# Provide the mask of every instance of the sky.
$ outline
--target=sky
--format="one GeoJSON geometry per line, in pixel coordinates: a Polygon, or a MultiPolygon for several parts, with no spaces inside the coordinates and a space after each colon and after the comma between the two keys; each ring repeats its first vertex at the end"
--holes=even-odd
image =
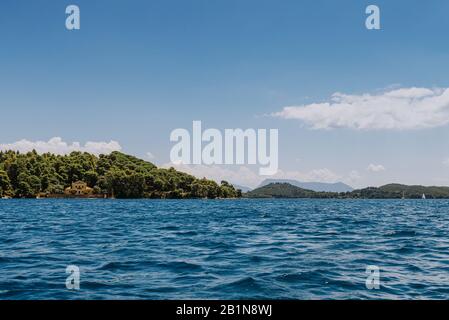
{"type": "MultiPolygon", "coordinates": [[[[447,40],[449,4],[446,0],[419,1],[415,0],[380,1],[286,0],[144,0],[115,1],[97,0],[44,0],[40,1],[2,0],[0,4],[0,149],[37,150],[65,153],[80,150],[98,153],[118,150],[143,158],[161,166],[170,166],[171,132],[178,127],[192,130],[192,121],[201,120],[204,128],[279,129],[279,171],[275,177],[311,181],[331,182],[342,181],[354,187],[375,186],[391,183],[434,185],[449,185],[449,44],[447,40]],[[69,31],[65,26],[65,8],[72,3],[80,7],[81,29],[69,31]],[[367,30],[365,8],[377,4],[381,13],[381,30],[367,30]]],[[[268,177],[260,176],[255,166],[201,166],[178,166],[193,174],[253,187],[268,177]]]]}

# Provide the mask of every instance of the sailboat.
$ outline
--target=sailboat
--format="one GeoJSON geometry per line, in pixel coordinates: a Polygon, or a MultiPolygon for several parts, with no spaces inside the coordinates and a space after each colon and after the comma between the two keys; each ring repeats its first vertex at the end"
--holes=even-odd
{"type": "Polygon", "coordinates": [[[426,196],[423,192],[422,199],[426,199],[426,196]]]}

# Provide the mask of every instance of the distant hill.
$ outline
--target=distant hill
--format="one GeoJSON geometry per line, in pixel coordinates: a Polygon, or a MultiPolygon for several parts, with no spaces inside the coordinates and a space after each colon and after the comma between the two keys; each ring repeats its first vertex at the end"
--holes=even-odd
{"type": "Polygon", "coordinates": [[[318,192],[298,187],[288,183],[271,183],[244,194],[244,197],[251,198],[324,198],[347,199],[399,199],[403,198],[408,199],[421,199],[423,194],[429,199],[449,199],[449,187],[436,187],[414,186],[410,186],[398,184],[390,184],[378,188],[374,187],[370,187],[349,192],[318,192]]]}
{"type": "Polygon", "coordinates": [[[316,198],[338,196],[338,194],[317,192],[301,188],[288,183],[271,183],[261,187],[247,193],[244,196],[248,198],[316,198]]]}
{"type": "Polygon", "coordinates": [[[351,186],[345,184],[340,182],[336,183],[332,183],[310,182],[301,182],[296,180],[282,179],[266,179],[258,186],[261,187],[273,183],[287,183],[297,187],[318,192],[350,192],[354,190],[351,186]]]}
{"type": "Polygon", "coordinates": [[[389,184],[377,188],[371,187],[353,191],[351,194],[353,198],[366,198],[377,199],[375,198],[384,199],[386,198],[391,199],[397,199],[401,198],[410,199],[418,199],[422,198],[423,193],[428,199],[445,199],[449,198],[449,187],[443,187],[431,186],[429,187],[416,185],[414,186],[410,186],[399,184],[389,184]]]}
{"type": "Polygon", "coordinates": [[[272,183],[260,187],[246,194],[245,196],[251,198],[308,198],[313,196],[314,191],[308,190],[303,189],[292,185],[287,183],[272,183]]]}

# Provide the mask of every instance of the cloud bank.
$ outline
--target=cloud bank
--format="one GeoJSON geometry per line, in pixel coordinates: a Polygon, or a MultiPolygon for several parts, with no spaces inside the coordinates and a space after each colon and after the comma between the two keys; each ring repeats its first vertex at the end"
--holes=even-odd
{"type": "Polygon", "coordinates": [[[122,149],[119,143],[115,141],[105,142],[94,142],[90,141],[82,145],[78,142],[69,143],[65,142],[59,137],[55,137],[47,141],[35,141],[35,142],[24,139],[13,143],[5,144],[0,144],[0,151],[5,151],[10,150],[17,151],[24,153],[34,150],[40,154],[45,153],[52,153],[60,155],[68,154],[74,151],[88,152],[96,155],[103,154],[109,154],[114,151],[119,151],[122,149]]]}
{"type": "Polygon", "coordinates": [[[307,105],[284,107],[282,111],[272,114],[272,116],[288,119],[296,119],[313,129],[330,129],[345,128],[357,130],[410,130],[439,127],[449,124],[449,88],[445,89],[438,88],[434,89],[412,87],[391,90],[378,94],[349,95],[340,93],[334,93],[329,102],[307,104],[307,105]]]}
{"type": "MultiPolygon", "coordinates": [[[[161,166],[165,168],[173,167],[180,171],[188,173],[198,178],[206,177],[215,181],[218,182],[225,180],[231,183],[253,188],[258,186],[261,182],[267,178],[274,179],[293,179],[304,182],[324,182],[333,183],[342,181],[345,182],[354,182],[354,178],[351,174],[347,176],[343,176],[335,173],[329,169],[325,168],[312,170],[304,172],[298,171],[284,171],[279,169],[277,174],[268,177],[259,175],[248,167],[244,166],[230,167],[232,166],[219,166],[197,165],[189,165],[168,163],[161,166]]],[[[357,176],[357,180],[361,177],[357,176]]]]}
{"type": "Polygon", "coordinates": [[[155,158],[155,157],[151,152],[147,152],[146,155],[147,159],[150,160],[154,160],[155,158]]]}
{"type": "Polygon", "coordinates": [[[367,168],[368,171],[373,172],[381,172],[386,170],[386,168],[382,165],[370,164],[367,168]]]}

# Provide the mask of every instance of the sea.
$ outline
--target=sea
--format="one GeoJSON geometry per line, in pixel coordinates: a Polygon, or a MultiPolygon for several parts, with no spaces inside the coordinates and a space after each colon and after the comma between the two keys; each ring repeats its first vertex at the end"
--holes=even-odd
{"type": "Polygon", "coordinates": [[[449,299],[449,200],[351,200],[311,199],[165,200],[116,200],[34,199],[30,200],[0,200],[0,300],[57,299],[294,299],[308,300],[329,299],[449,299]]]}

